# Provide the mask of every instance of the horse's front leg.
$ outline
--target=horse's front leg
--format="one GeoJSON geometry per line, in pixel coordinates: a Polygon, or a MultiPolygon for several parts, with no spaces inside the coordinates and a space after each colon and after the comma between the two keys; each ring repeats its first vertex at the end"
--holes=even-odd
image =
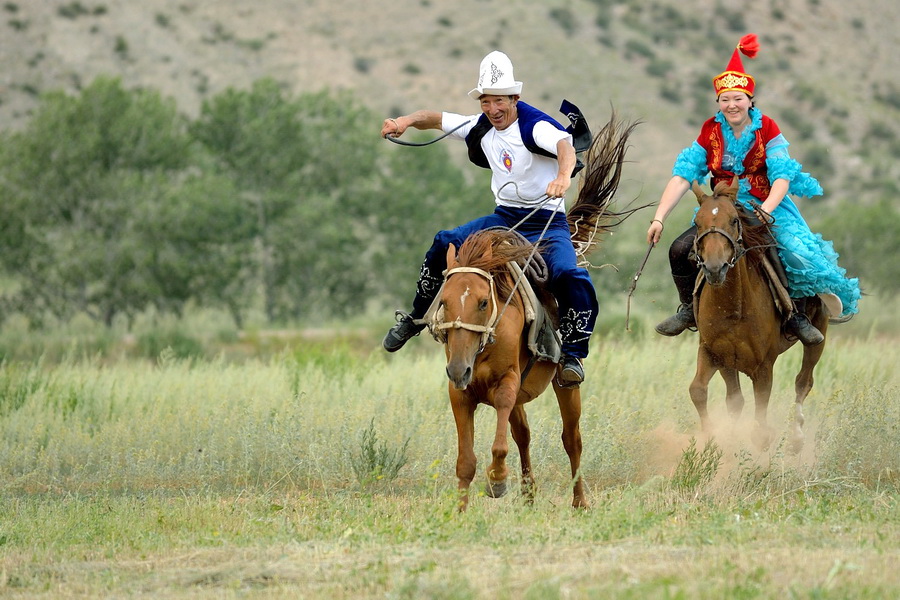
{"type": "Polygon", "coordinates": [[[704,434],[711,435],[711,425],[708,413],[707,405],[708,401],[708,386],[711,379],[718,369],[714,365],[709,353],[701,345],[698,351],[697,367],[694,378],[689,387],[689,394],[700,419],[701,429],[704,434]]]}
{"type": "Polygon", "coordinates": [[[521,461],[522,491],[523,496],[529,504],[533,503],[535,490],[535,486],[532,471],[530,455],[530,430],[525,410],[523,405],[516,405],[511,412],[510,417],[510,428],[513,439],[515,441],[519,451],[521,461]]]}
{"type": "Polygon", "coordinates": [[[719,371],[726,386],[726,406],[733,423],[736,424],[742,412],[745,402],[741,388],[738,371],[734,369],[728,369],[724,368],[719,371]]]}
{"type": "Polygon", "coordinates": [[[751,440],[758,449],[766,450],[774,439],[774,435],[767,422],[767,410],[773,383],[773,364],[770,362],[759,367],[752,377],[755,401],[755,412],[756,426],[751,435],[751,440]]]}
{"type": "Polygon", "coordinates": [[[451,384],[448,389],[458,437],[458,455],[456,465],[456,473],[458,480],[458,508],[461,512],[466,510],[468,503],[468,491],[476,471],[476,456],[474,450],[474,415],[477,404],[466,397],[462,391],[458,390],[451,384]]]}
{"type": "Polygon", "coordinates": [[[497,420],[494,441],[492,445],[492,461],[487,470],[486,492],[488,496],[496,498],[504,496],[507,492],[508,467],[506,463],[509,447],[507,438],[509,427],[510,415],[514,407],[519,385],[518,374],[511,372],[503,376],[493,390],[489,392],[490,402],[495,408],[497,415],[497,420]]]}
{"type": "Polygon", "coordinates": [[[558,385],[554,376],[553,384],[559,405],[563,428],[562,439],[564,447],[569,457],[573,484],[573,498],[572,507],[577,508],[589,508],[589,503],[586,497],[584,482],[580,472],[580,463],[582,451],[582,439],[580,431],[580,419],[582,407],[580,392],[580,388],[564,388],[558,385]]]}

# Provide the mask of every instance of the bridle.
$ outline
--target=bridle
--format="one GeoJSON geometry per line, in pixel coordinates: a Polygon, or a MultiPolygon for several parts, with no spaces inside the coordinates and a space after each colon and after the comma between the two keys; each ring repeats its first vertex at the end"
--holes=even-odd
{"type": "Polygon", "coordinates": [[[735,263],[747,252],[743,242],[743,225],[741,220],[738,216],[738,234],[736,239],[726,230],[713,226],[703,232],[702,234],[695,236],[692,249],[692,254],[697,263],[702,267],[702,259],[699,252],[699,244],[702,239],[708,235],[714,233],[719,234],[725,237],[731,245],[733,251],[731,260],[725,263],[729,269],[734,267],[735,263]]]}
{"type": "Polygon", "coordinates": [[[445,275],[445,283],[451,275],[458,273],[473,273],[484,277],[489,283],[490,289],[491,315],[486,325],[463,322],[459,316],[453,321],[443,322],[443,307],[436,311],[430,324],[431,333],[440,343],[446,343],[448,329],[463,329],[481,334],[478,353],[482,352],[486,346],[494,342],[494,332],[499,319],[497,298],[493,275],[482,269],[471,267],[456,267],[447,271],[445,275]]]}

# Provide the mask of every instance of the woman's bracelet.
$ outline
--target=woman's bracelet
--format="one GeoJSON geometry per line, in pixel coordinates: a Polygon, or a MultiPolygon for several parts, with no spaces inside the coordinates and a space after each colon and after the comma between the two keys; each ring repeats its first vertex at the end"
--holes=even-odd
{"type": "Polygon", "coordinates": [[[651,224],[655,222],[659,222],[662,228],[664,229],[664,224],[661,220],[657,219],[653,219],[652,221],[651,219],[651,224]]]}

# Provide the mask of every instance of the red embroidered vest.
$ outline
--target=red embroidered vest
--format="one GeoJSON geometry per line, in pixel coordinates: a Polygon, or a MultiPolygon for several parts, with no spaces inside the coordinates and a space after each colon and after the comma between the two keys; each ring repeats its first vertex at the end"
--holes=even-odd
{"type": "MultiPolygon", "coordinates": [[[[744,170],[739,178],[748,180],[750,187],[750,193],[761,201],[767,199],[771,186],[767,175],[766,156],[766,144],[781,133],[778,125],[768,117],[762,114],[762,123],[760,129],[753,133],[755,139],[748,152],[743,162],[744,170]]],[[[711,185],[713,189],[720,182],[724,181],[730,183],[735,174],[722,168],[722,162],[725,149],[725,143],[721,126],[715,119],[711,118],[704,123],[697,141],[707,152],[707,163],[711,176],[711,185]]]]}

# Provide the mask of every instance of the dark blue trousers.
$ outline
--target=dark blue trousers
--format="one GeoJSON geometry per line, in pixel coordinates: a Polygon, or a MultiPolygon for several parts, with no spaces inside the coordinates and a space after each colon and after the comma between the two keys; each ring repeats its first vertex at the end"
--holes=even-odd
{"type": "MultiPolygon", "coordinates": [[[[588,355],[588,345],[597,317],[599,309],[595,291],[587,269],[577,266],[576,256],[565,215],[557,211],[541,210],[515,229],[533,244],[538,240],[552,213],[552,221],[542,240],[541,253],[548,267],[548,287],[558,301],[560,312],[560,329],[563,353],[583,359],[588,355]]],[[[431,247],[426,254],[421,270],[411,314],[414,318],[422,318],[432,303],[443,281],[443,272],[446,268],[446,254],[450,243],[458,248],[468,236],[475,232],[494,227],[512,228],[527,216],[532,210],[498,206],[493,214],[482,217],[453,229],[437,232],[431,247]]]]}

